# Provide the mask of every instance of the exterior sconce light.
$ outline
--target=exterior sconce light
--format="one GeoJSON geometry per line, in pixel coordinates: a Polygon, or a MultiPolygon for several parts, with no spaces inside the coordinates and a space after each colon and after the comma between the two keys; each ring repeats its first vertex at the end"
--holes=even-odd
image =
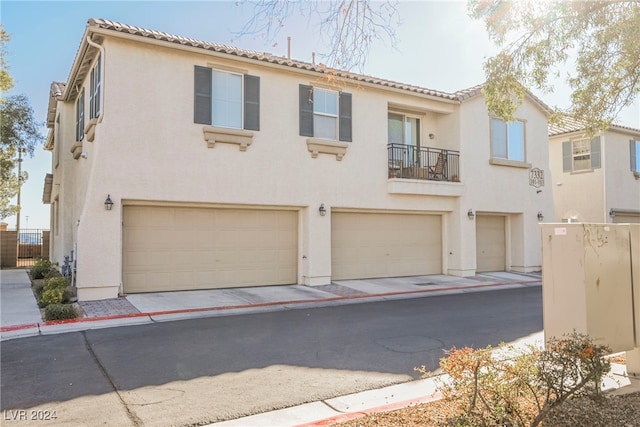
{"type": "Polygon", "coordinates": [[[319,212],[320,216],[325,216],[326,214],[326,210],[324,204],[322,203],[319,208],[319,212]]]}
{"type": "Polygon", "coordinates": [[[429,139],[433,139],[435,138],[435,134],[433,133],[429,133],[429,139]]]}
{"type": "Polygon", "coordinates": [[[613,217],[611,218],[615,217],[615,213],[612,207],[609,212],[609,216],[613,217]]]}
{"type": "Polygon", "coordinates": [[[542,222],[544,218],[543,214],[540,210],[537,215],[537,218],[539,222],[542,222]]]}
{"type": "Polygon", "coordinates": [[[109,211],[113,209],[112,208],[114,204],[110,197],[110,195],[108,195],[104,203],[105,209],[105,210],[109,211]]]}
{"type": "Polygon", "coordinates": [[[469,209],[467,214],[469,219],[472,220],[474,219],[475,215],[472,209],[469,209]]]}

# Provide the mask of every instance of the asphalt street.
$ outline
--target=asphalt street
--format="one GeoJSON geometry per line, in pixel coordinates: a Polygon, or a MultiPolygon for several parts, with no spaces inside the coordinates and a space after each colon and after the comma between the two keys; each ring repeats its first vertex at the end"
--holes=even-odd
{"type": "Polygon", "coordinates": [[[180,426],[219,421],[408,381],[418,377],[415,367],[424,364],[433,371],[447,348],[464,346],[481,347],[515,340],[543,330],[541,287],[525,288],[273,312],[257,314],[204,318],[18,339],[1,342],[1,404],[3,425],[47,425],[180,426]],[[52,415],[56,416],[45,424],[35,418],[52,415]]]}

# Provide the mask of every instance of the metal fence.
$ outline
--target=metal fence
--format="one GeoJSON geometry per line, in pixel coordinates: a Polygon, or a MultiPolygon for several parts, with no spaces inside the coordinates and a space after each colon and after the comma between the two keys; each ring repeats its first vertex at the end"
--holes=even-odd
{"type": "Polygon", "coordinates": [[[4,268],[21,267],[28,267],[33,266],[38,259],[49,259],[49,245],[50,231],[43,229],[21,229],[19,232],[14,230],[0,231],[0,267],[4,268]]]}
{"type": "Polygon", "coordinates": [[[449,181],[459,181],[459,151],[425,147],[421,147],[392,143],[387,146],[388,150],[389,178],[396,178],[449,181]]]}

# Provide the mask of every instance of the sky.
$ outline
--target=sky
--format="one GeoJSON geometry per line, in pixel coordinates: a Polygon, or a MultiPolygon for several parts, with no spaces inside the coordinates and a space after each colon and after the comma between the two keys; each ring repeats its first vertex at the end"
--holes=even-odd
{"type": "MultiPolygon", "coordinates": [[[[241,28],[252,18],[253,6],[240,1],[57,1],[0,0],[0,20],[12,39],[7,45],[9,69],[16,86],[5,95],[24,94],[29,98],[37,122],[45,122],[50,85],[54,81],[66,82],[88,18],[101,18],[158,31],[283,56],[287,56],[287,36],[291,37],[291,54],[293,59],[311,62],[312,52],[327,52],[326,37],[318,36],[318,24],[307,17],[296,15],[287,21],[275,39],[267,40],[259,35],[240,35],[241,28]]],[[[454,0],[424,1],[400,1],[398,7],[400,23],[397,29],[397,47],[392,47],[388,41],[375,41],[363,74],[451,93],[484,82],[483,62],[497,51],[489,40],[482,22],[472,20],[466,14],[466,1],[454,0]]],[[[23,161],[23,170],[28,170],[29,178],[22,188],[21,228],[49,228],[49,206],[41,203],[45,174],[51,171],[51,154],[38,146],[33,157],[23,161]]],[[[567,107],[570,93],[566,85],[560,83],[552,94],[534,93],[550,106],[567,107]]],[[[620,124],[640,129],[640,107],[638,101],[615,121],[620,124]]],[[[16,216],[2,219],[12,228],[16,226],[16,216]]],[[[46,137],[48,129],[43,126],[41,132],[46,137]]]]}

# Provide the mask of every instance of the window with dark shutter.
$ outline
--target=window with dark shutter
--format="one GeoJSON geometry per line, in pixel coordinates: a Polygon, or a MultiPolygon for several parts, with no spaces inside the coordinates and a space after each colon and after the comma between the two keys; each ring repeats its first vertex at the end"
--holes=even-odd
{"type": "Polygon", "coordinates": [[[194,85],[194,123],[211,125],[212,100],[212,72],[210,68],[205,67],[195,66],[194,85]]]}
{"type": "Polygon", "coordinates": [[[341,93],[339,100],[339,140],[341,141],[352,142],[352,114],[351,93],[341,93]]]}
{"type": "Polygon", "coordinates": [[[260,113],[259,109],[260,97],[260,79],[256,76],[244,75],[244,129],[251,130],[260,130],[260,113]]]}
{"type": "Polygon", "coordinates": [[[84,137],[84,106],[85,108],[84,96],[85,92],[83,87],[77,100],[76,105],[76,141],[81,141],[84,137]]]}
{"type": "Polygon", "coordinates": [[[562,144],[563,167],[563,172],[571,172],[572,170],[573,159],[572,150],[572,141],[564,141],[562,144]]]}
{"type": "Polygon", "coordinates": [[[601,167],[601,155],[600,136],[597,136],[590,141],[591,159],[591,169],[597,169],[601,167]]]}
{"type": "Polygon", "coordinates": [[[306,136],[313,137],[313,90],[311,86],[305,85],[299,85],[299,134],[302,136],[306,136]]]}

